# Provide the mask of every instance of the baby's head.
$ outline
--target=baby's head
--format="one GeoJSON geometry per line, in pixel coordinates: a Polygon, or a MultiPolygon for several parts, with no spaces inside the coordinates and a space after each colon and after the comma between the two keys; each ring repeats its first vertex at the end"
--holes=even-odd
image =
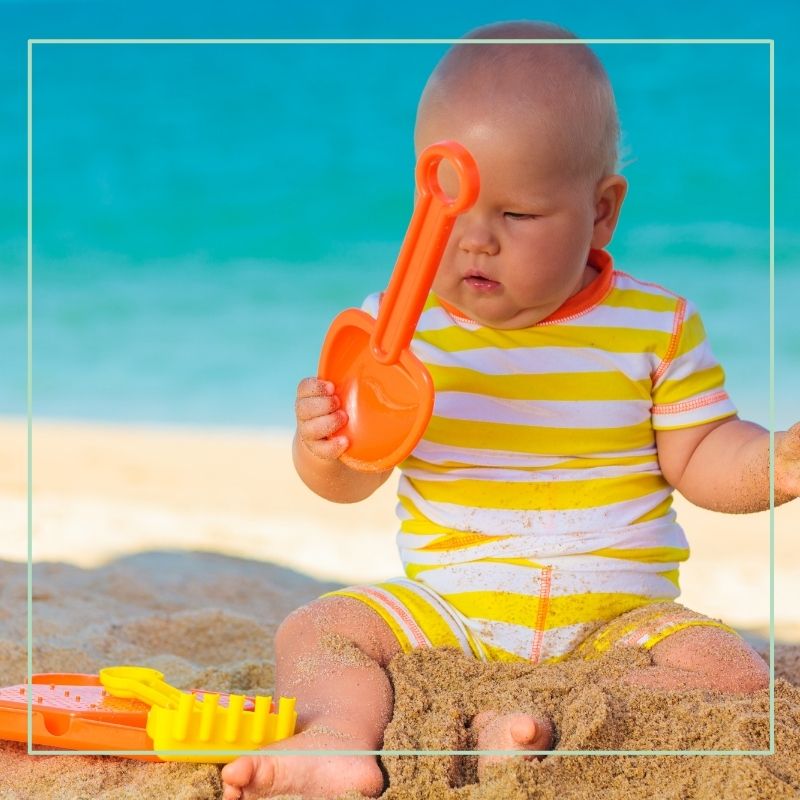
{"type": "MultiPolygon", "coordinates": [[[[428,81],[419,104],[415,133],[416,150],[443,139],[456,139],[475,155],[481,175],[481,190],[477,205],[458,220],[434,284],[434,292],[473,319],[499,328],[525,327],[542,320],[592,280],[596,272],[585,264],[590,249],[605,247],[611,239],[626,188],[625,179],[615,173],[619,127],[612,89],[602,65],[589,48],[578,42],[546,44],[455,44],[442,59],[428,81]]],[[[468,34],[465,39],[575,39],[572,33],[543,23],[519,22],[486,26],[468,34]]],[[[439,174],[444,188],[455,195],[455,173],[445,165],[439,174]]]]}
{"type": "MultiPolygon", "coordinates": [[[[457,44],[448,51],[429,78],[419,104],[416,136],[424,136],[426,124],[438,114],[462,114],[467,111],[476,117],[481,113],[492,116],[495,123],[517,128],[531,136],[531,147],[547,146],[565,170],[595,179],[614,172],[616,168],[619,127],[613,92],[605,70],[596,55],[586,45],[577,42],[545,44],[457,44]]],[[[510,22],[485,26],[467,34],[463,39],[576,39],[571,32],[546,23],[528,22],[510,22]]]]}

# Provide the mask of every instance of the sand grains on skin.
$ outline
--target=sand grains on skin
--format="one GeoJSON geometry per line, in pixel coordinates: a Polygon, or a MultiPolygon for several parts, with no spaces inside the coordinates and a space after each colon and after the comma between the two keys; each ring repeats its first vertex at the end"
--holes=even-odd
{"type": "MultiPolygon", "coordinates": [[[[371,756],[339,756],[334,753],[330,755],[250,756],[239,759],[224,767],[221,773],[223,784],[222,800],[253,800],[264,797],[278,797],[284,795],[330,799],[351,793],[364,797],[378,797],[383,790],[384,778],[376,758],[371,756]]],[[[267,752],[274,752],[282,749],[337,750],[356,750],[367,749],[365,743],[350,739],[340,732],[322,728],[310,728],[295,736],[271,746],[267,752]]]]}

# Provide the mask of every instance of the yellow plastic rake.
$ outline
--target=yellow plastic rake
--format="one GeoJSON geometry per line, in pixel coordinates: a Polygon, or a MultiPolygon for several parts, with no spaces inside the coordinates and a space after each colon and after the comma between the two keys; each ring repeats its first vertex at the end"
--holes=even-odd
{"type": "Polygon", "coordinates": [[[119,698],[133,698],[151,706],[147,716],[146,731],[159,757],[164,760],[225,763],[234,760],[236,754],[225,755],[209,753],[187,754],[167,754],[159,751],[253,750],[293,735],[297,717],[294,698],[280,698],[275,712],[271,696],[256,696],[251,700],[240,694],[223,695],[205,692],[201,695],[182,691],[164,682],[162,673],[150,668],[130,666],[119,666],[99,670],[100,682],[109,694],[119,698]],[[222,704],[221,697],[228,703],[222,704]]]}

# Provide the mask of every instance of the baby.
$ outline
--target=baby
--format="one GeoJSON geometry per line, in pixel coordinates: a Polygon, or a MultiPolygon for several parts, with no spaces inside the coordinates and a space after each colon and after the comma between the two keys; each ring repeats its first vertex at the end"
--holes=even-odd
{"type": "MultiPolygon", "coordinates": [[[[289,615],[276,635],[276,694],[297,696],[298,733],[256,757],[242,757],[222,769],[225,800],[288,794],[335,797],[349,789],[377,797],[385,783],[375,756],[269,756],[278,749],[379,750],[394,707],[386,668],[393,656],[417,647],[454,646],[475,659],[547,661],[596,657],[613,646],[647,649],[652,664],[630,669],[629,684],[670,689],[705,688],[734,693],[754,692],[769,685],[767,665],[730,627],[677,605],[679,563],[688,557],[688,545],[670,504],[673,488],[701,507],[731,513],[756,511],[769,506],[769,433],[737,416],[693,305],[664,289],[616,270],[607,251],[626,192],[626,180],[616,172],[618,125],[613,93],[602,65],[586,46],[578,44],[456,44],[433,71],[420,100],[415,132],[416,151],[444,138],[459,141],[476,157],[482,186],[476,205],[457,219],[414,339],[413,349],[432,374],[436,390],[435,414],[414,453],[400,465],[398,542],[406,577],[331,593],[289,615]]],[[[301,478],[316,493],[335,502],[356,502],[371,495],[391,474],[355,472],[338,460],[349,444],[340,432],[347,419],[331,383],[308,377],[297,387],[294,461],[301,478]]],[[[483,711],[472,723],[479,749],[549,750],[554,734],[550,721],[528,708],[511,715],[483,711]]],[[[775,503],[786,502],[800,494],[800,423],[775,438],[775,503]]],[[[568,32],[544,24],[512,23],[481,28],[467,38],[575,38],[568,32]]],[[[455,172],[444,164],[439,177],[449,195],[458,193],[455,172]]],[[[363,307],[375,316],[380,298],[374,294],[363,307]]]]}

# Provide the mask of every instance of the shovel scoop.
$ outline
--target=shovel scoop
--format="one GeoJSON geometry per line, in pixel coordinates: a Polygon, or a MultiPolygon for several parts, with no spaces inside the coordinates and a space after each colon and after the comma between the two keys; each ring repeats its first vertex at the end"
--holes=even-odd
{"type": "Polygon", "coordinates": [[[324,340],[318,371],[320,379],[331,381],[348,417],[347,425],[335,433],[348,437],[350,445],[340,459],[350,467],[363,471],[383,471],[392,468],[408,456],[424,433],[433,411],[434,391],[432,378],[422,363],[410,350],[410,344],[456,218],[475,203],[479,190],[479,177],[476,162],[464,147],[454,141],[443,141],[430,146],[421,153],[416,166],[417,202],[386,291],[382,298],[376,320],[360,309],[346,309],[334,319],[324,340]],[[459,186],[457,197],[450,197],[441,189],[437,169],[446,158],[458,174],[459,186]]]}

